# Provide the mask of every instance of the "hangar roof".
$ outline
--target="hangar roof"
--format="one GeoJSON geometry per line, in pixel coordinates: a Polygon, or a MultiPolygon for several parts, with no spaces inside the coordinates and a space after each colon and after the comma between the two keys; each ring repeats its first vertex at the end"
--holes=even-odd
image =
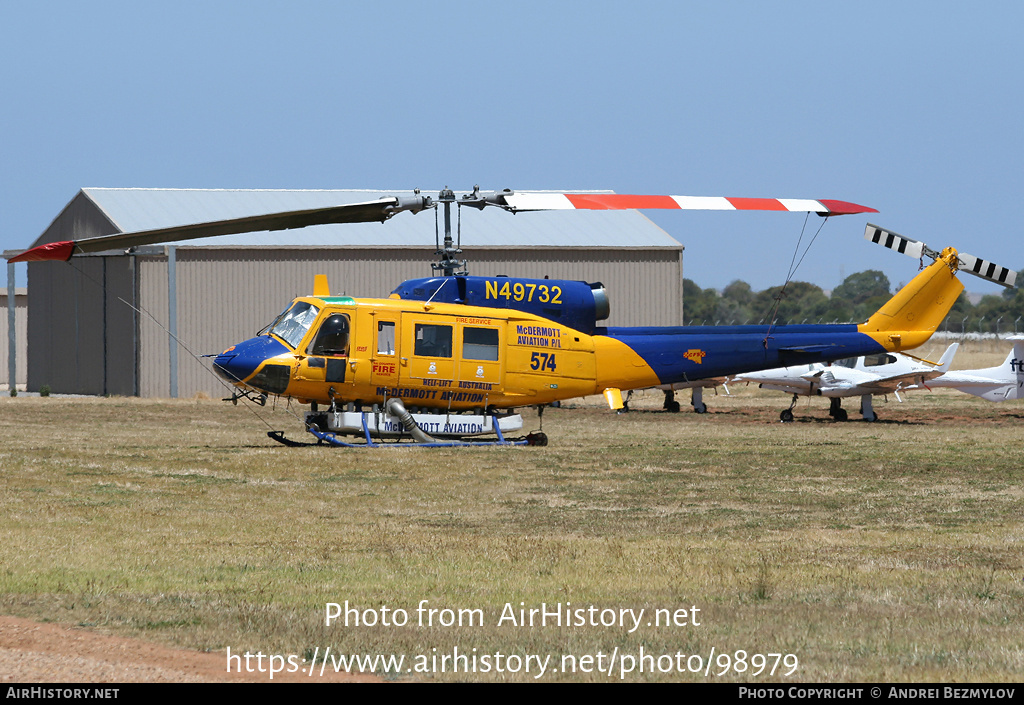
{"type": "MultiPolygon", "coordinates": [[[[247,216],[375,200],[385,196],[412,194],[412,189],[375,190],[168,189],[150,188],[83,188],[33,245],[100,234],[95,232],[81,232],[81,209],[94,210],[112,225],[110,232],[129,232],[247,216]]],[[[468,207],[462,210],[462,246],[471,247],[683,248],[680,243],[638,211],[540,211],[513,215],[493,207],[480,211],[468,207]]],[[[433,247],[435,234],[435,217],[427,211],[418,214],[400,213],[385,223],[332,224],[308,227],[303,229],[225,236],[182,242],[182,246],[224,247],[243,246],[324,247],[433,247]]],[[[457,230],[458,212],[452,213],[453,236],[457,230]]],[[[425,194],[437,193],[424,189],[425,194]]]]}

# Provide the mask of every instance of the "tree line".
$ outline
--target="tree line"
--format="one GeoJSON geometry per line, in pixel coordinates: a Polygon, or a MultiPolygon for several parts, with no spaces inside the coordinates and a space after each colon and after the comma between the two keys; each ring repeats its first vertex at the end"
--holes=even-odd
{"type": "MultiPolygon", "coordinates": [[[[809,323],[862,323],[892,296],[890,280],[882,271],[868,270],[847,276],[829,295],[818,285],[798,281],[790,282],[785,288],[777,286],[756,292],[745,281],[735,280],[720,292],[714,289],[702,289],[690,279],[684,279],[683,288],[685,325],[742,325],[774,322],[779,325],[809,323]]],[[[954,333],[1024,333],[1024,270],[1020,270],[1017,281],[1022,288],[1004,290],[1001,294],[986,295],[976,304],[972,304],[964,291],[939,329],[954,333]]]]}

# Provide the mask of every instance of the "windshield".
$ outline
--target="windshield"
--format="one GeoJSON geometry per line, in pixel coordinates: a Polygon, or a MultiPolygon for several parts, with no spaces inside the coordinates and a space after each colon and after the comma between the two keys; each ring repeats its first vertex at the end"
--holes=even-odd
{"type": "Polygon", "coordinates": [[[303,302],[296,302],[271,325],[269,332],[285,341],[290,347],[297,348],[302,339],[319,313],[319,309],[311,304],[303,302]]]}

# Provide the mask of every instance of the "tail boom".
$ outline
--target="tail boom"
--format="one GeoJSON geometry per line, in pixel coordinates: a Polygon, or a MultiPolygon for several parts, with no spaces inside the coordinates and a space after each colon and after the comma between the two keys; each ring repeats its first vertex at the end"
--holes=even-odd
{"type": "Polygon", "coordinates": [[[956,277],[958,259],[956,249],[946,248],[938,259],[898,292],[864,324],[749,326],[598,328],[595,337],[599,392],[606,388],[633,389],[664,384],[671,384],[773,368],[911,349],[924,344],[943,321],[964,287],[956,277]]]}

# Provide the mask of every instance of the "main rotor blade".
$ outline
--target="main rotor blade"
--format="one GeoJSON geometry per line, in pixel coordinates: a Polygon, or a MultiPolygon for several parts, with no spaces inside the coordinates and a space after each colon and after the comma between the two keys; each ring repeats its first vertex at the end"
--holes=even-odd
{"type": "Polygon", "coordinates": [[[126,233],[121,233],[78,240],[44,244],[25,251],[10,259],[11,262],[56,260],[65,261],[75,254],[79,254],[129,248],[136,246],[253,232],[302,228],[313,225],[342,223],[383,222],[402,209],[417,212],[431,203],[429,197],[418,197],[414,199],[390,197],[375,201],[304,210],[291,211],[126,233]]]}
{"type": "Polygon", "coordinates": [[[517,192],[505,195],[504,200],[512,211],[522,211],[584,209],[593,210],[649,209],[716,210],[754,210],[804,212],[813,212],[823,215],[841,215],[879,212],[875,209],[844,201],[828,199],[815,200],[805,199],[706,197],[613,194],[546,193],[517,192]]]}

